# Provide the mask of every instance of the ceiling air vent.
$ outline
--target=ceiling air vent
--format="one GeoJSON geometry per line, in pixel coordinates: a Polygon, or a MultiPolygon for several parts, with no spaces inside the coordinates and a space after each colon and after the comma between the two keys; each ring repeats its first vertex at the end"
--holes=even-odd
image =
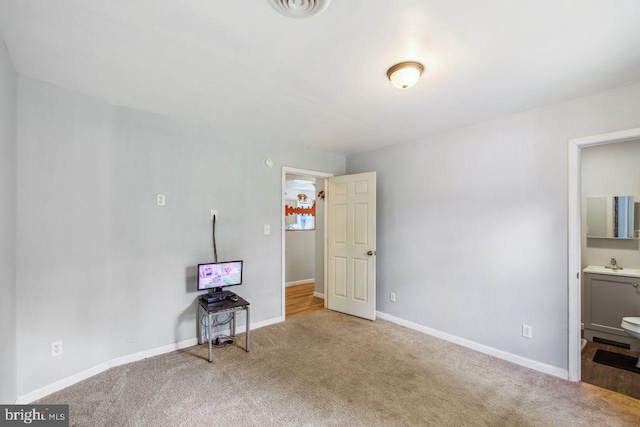
{"type": "Polygon", "coordinates": [[[320,14],[327,8],[331,0],[268,0],[271,5],[280,13],[288,17],[295,18],[305,18],[320,14]]]}

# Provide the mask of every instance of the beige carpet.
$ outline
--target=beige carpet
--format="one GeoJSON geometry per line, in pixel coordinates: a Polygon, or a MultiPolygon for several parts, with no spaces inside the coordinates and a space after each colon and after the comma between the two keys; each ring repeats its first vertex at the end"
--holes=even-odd
{"type": "Polygon", "coordinates": [[[72,425],[191,426],[359,426],[440,426],[640,426],[640,401],[589,385],[564,381],[380,320],[372,322],[323,310],[289,319],[285,322],[252,331],[250,354],[237,345],[214,350],[214,364],[207,363],[207,346],[198,346],[114,368],[45,398],[37,403],[68,403],[70,407],[72,425]]]}

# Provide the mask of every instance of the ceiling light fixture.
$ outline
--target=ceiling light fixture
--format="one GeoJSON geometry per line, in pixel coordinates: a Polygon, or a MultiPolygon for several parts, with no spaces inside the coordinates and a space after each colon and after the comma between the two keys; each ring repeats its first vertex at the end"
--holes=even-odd
{"type": "Polygon", "coordinates": [[[403,62],[393,66],[387,71],[387,75],[392,84],[399,89],[406,89],[415,85],[423,72],[424,68],[422,64],[415,62],[403,62]]]}

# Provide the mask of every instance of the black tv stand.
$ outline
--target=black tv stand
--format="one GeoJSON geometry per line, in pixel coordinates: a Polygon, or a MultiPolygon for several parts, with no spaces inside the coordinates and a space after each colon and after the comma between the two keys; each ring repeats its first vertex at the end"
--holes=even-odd
{"type": "MultiPolygon", "coordinates": [[[[213,333],[212,329],[214,323],[212,318],[218,314],[227,313],[231,313],[230,332],[232,336],[236,336],[236,313],[243,310],[246,312],[245,339],[245,350],[249,353],[250,309],[250,303],[242,298],[236,295],[237,301],[229,299],[222,300],[217,303],[208,303],[201,299],[199,302],[199,311],[197,316],[199,328],[206,327],[209,347],[209,362],[212,363],[212,347],[213,333]],[[207,322],[204,324],[201,320],[201,313],[207,316],[207,322]]],[[[201,336],[202,338],[201,329],[198,332],[198,344],[202,343],[201,336]]],[[[205,294],[200,298],[209,296],[205,294]]],[[[226,291],[229,294],[236,294],[226,291]]]]}

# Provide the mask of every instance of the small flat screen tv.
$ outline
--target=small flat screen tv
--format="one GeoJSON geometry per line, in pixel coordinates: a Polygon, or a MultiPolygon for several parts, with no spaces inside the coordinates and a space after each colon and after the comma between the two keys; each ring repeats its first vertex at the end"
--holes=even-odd
{"type": "Polygon", "coordinates": [[[198,291],[209,290],[215,292],[221,291],[225,287],[238,285],[242,284],[243,260],[231,261],[198,264],[198,291]]]}

